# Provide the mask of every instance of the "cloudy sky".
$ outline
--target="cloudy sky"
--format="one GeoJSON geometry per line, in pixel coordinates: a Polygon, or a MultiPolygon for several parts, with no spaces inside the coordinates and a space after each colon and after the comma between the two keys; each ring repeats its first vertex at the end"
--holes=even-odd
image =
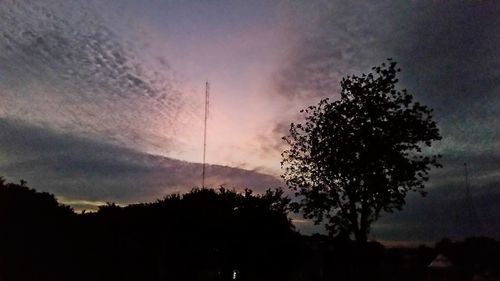
{"type": "MultiPolygon", "coordinates": [[[[434,172],[427,186],[430,195],[424,199],[410,194],[403,212],[384,216],[373,228],[373,238],[390,241],[431,241],[446,236],[454,238],[480,234],[500,237],[500,188],[500,148],[499,47],[500,5],[494,1],[151,1],[118,0],[114,1],[6,1],[0,1],[0,174],[10,180],[26,179],[31,187],[53,193],[62,201],[79,209],[92,207],[108,201],[123,203],[153,200],[171,192],[182,192],[200,184],[203,137],[203,114],[205,81],[209,80],[211,97],[208,131],[208,182],[211,186],[250,187],[259,190],[280,185],[280,154],[284,146],[280,138],[286,134],[290,122],[300,120],[299,110],[326,97],[336,98],[342,76],[363,73],[391,56],[402,68],[400,87],[408,89],[417,99],[433,108],[444,139],[434,147],[443,157],[444,168],[434,172]],[[465,199],[464,162],[468,163],[471,184],[472,204],[465,199]],[[470,208],[476,211],[478,219],[471,219],[470,208]]],[[[297,221],[297,227],[306,233],[314,230],[308,222],[297,221]]]]}

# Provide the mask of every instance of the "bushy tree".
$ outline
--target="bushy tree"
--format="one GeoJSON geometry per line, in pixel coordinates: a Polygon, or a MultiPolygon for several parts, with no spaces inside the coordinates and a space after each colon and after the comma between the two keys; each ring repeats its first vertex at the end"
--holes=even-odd
{"type": "Polygon", "coordinates": [[[424,182],[428,180],[428,173],[431,168],[440,166],[437,161],[440,156],[427,153],[422,149],[441,139],[437,125],[432,119],[432,109],[413,100],[412,95],[405,90],[397,90],[395,87],[398,81],[396,63],[390,60],[372,69],[373,73],[349,76],[342,78],[340,99],[333,101],[324,98],[318,104],[301,111],[305,116],[305,123],[291,124],[289,134],[283,138],[290,145],[282,154],[283,177],[288,187],[295,190],[301,201],[295,205],[295,209],[302,212],[306,218],[314,219],[316,224],[326,220],[326,227],[332,235],[340,231],[353,234],[357,241],[363,242],[367,240],[370,224],[377,219],[382,211],[391,212],[404,206],[407,191],[418,191],[424,195],[424,182]]]}

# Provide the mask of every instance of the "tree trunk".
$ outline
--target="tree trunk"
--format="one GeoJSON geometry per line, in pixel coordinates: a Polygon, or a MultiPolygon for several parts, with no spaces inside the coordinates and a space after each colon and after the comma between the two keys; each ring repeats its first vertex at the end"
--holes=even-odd
{"type": "Polygon", "coordinates": [[[359,230],[355,232],[355,236],[356,242],[362,245],[366,244],[367,240],[367,232],[365,227],[362,226],[357,229],[359,230]]]}
{"type": "Polygon", "coordinates": [[[352,232],[354,235],[356,241],[360,244],[365,244],[367,241],[367,226],[363,224],[363,220],[361,218],[358,222],[358,217],[356,213],[355,215],[353,215],[350,221],[351,221],[352,227],[352,232]]]}
{"type": "Polygon", "coordinates": [[[369,226],[369,220],[370,212],[366,202],[365,203],[363,199],[362,205],[359,224],[359,233],[358,237],[356,237],[357,242],[361,245],[363,245],[367,242],[367,238],[369,226]]]}

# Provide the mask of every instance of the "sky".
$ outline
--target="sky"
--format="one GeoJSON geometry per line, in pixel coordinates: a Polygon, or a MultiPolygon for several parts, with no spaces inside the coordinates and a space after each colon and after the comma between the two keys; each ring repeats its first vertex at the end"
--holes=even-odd
{"type": "MultiPolygon", "coordinates": [[[[444,168],[432,172],[426,199],[411,193],[402,212],[384,215],[372,228],[372,238],[384,241],[435,241],[445,236],[457,239],[472,235],[485,235],[500,238],[500,148],[499,47],[500,5],[494,1],[293,1],[289,0],[263,1],[153,1],[114,0],[106,1],[12,1],[0,1],[0,175],[14,181],[25,179],[31,187],[55,194],[59,200],[78,209],[91,209],[105,202],[129,203],[151,201],[173,192],[184,192],[201,184],[205,82],[210,82],[210,105],[207,144],[207,184],[213,187],[222,185],[239,190],[247,186],[258,191],[284,185],[279,178],[281,153],[285,147],[280,137],[286,135],[290,123],[302,120],[298,111],[326,97],[338,98],[340,80],[347,75],[365,73],[388,58],[393,58],[402,69],[399,87],[407,89],[419,101],[433,108],[443,139],[432,148],[442,155],[444,168]],[[469,168],[471,201],[465,197],[464,162],[469,168]],[[470,208],[477,213],[478,219],[471,219],[470,208]]],[[[303,234],[318,231],[310,222],[296,219],[296,226],[303,234]]]]}

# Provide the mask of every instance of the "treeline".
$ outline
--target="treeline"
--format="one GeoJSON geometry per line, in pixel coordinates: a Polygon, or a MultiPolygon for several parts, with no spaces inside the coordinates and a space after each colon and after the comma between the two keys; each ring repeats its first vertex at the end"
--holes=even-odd
{"type": "Polygon", "coordinates": [[[255,194],[248,190],[242,193],[224,189],[195,189],[183,195],[170,195],[153,203],[135,204],[123,207],[113,204],[102,206],[96,212],[77,214],[70,207],[59,204],[52,194],[38,192],[26,186],[25,181],[19,184],[7,183],[0,178],[0,281],[35,280],[57,281],[62,280],[278,280],[427,280],[427,266],[438,253],[445,253],[455,262],[462,276],[470,277],[476,272],[497,274],[500,247],[497,241],[490,239],[471,239],[459,243],[443,240],[435,248],[421,247],[417,249],[386,249],[375,241],[361,246],[344,234],[334,238],[318,235],[308,237],[297,234],[288,216],[289,201],[280,190],[268,190],[264,195],[255,194]]]}
{"type": "Polygon", "coordinates": [[[218,280],[227,280],[244,275],[253,280],[259,279],[261,274],[271,278],[290,271],[294,263],[294,240],[298,237],[287,215],[288,199],[284,197],[281,190],[269,191],[262,195],[257,195],[248,190],[241,194],[229,190],[195,189],[183,195],[170,195],[153,203],[131,205],[123,207],[113,204],[103,206],[93,213],[76,214],[70,207],[59,204],[52,194],[37,192],[24,184],[5,183],[2,179],[0,187],[0,280],[218,280]]]}

